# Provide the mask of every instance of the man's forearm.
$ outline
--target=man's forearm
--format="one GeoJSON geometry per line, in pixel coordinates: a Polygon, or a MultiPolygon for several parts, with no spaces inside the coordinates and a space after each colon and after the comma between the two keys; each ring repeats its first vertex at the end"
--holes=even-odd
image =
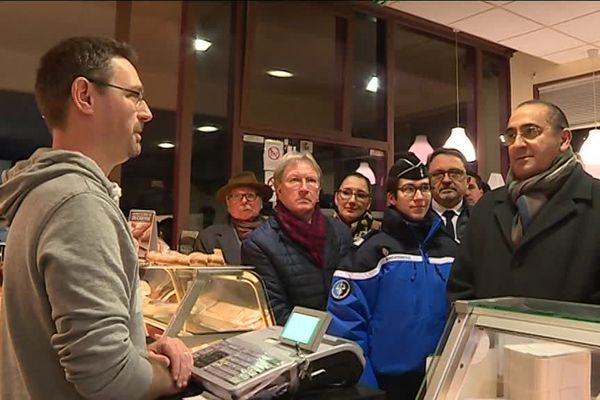
{"type": "Polygon", "coordinates": [[[174,381],[167,367],[155,360],[149,359],[150,365],[151,363],[153,373],[152,380],[150,387],[144,395],[142,400],[153,400],[163,396],[175,394],[180,391],[176,386],[174,381]]]}

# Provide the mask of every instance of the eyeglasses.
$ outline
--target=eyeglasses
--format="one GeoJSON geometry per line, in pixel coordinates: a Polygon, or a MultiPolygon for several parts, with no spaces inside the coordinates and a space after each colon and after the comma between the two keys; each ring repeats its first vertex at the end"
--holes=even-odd
{"type": "Polygon", "coordinates": [[[508,128],[505,132],[500,134],[499,136],[501,143],[505,146],[511,146],[515,141],[519,134],[524,140],[533,140],[543,132],[544,128],[534,124],[526,124],[519,127],[518,130],[514,128],[508,128]]]}
{"type": "Polygon", "coordinates": [[[284,183],[288,186],[293,189],[299,189],[305,184],[307,188],[312,190],[320,188],[320,183],[317,178],[309,177],[305,178],[295,177],[289,177],[284,183]]]}
{"type": "Polygon", "coordinates": [[[423,184],[419,186],[418,187],[413,185],[404,185],[398,188],[397,190],[402,193],[402,195],[409,198],[413,198],[416,194],[417,191],[421,192],[422,195],[427,195],[431,193],[431,188],[430,184],[423,184]]]}
{"type": "Polygon", "coordinates": [[[466,172],[462,170],[458,169],[450,169],[448,170],[441,170],[433,171],[430,175],[433,182],[438,182],[442,180],[446,174],[450,177],[449,178],[455,181],[460,181],[466,178],[466,172]]]}
{"type": "Polygon", "coordinates": [[[230,194],[226,197],[229,199],[238,202],[242,200],[245,197],[248,202],[252,202],[256,200],[258,196],[256,193],[237,193],[233,194],[230,194]]]}
{"type": "Polygon", "coordinates": [[[355,197],[357,201],[366,202],[370,199],[370,194],[366,192],[358,190],[359,191],[354,191],[350,189],[341,189],[343,190],[338,190],[337,192],[339,196],[342,200],[346,201],[350,200],[353,196],[355,197]]]}
{"type": "Polygon", "coordinates": [[[124,87],[110,83],[89,78],[85,78],[91,82],[97,85],[102,86],[109,87],[121,90],[128,93],[134,97],[135,102],[136,106],[142,105],[141,104],[144,99],[144,94],[142,90],[139,91],[134,89],[124,87]]]}

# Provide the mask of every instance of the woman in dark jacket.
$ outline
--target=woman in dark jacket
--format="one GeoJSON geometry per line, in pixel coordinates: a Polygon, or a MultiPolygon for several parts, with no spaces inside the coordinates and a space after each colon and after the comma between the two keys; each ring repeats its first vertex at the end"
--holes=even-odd
{"type": "Polygon", "coordinates": [[[351,235],[349,229],[340,221],[324,216],[317,205],[321,186],[321,169],[310,154],[293,152],[285,155],[274,173],[274,183],[277,200],[273,215],[262,225],[253,231],[249,238],[242,243],[242,264],[253,266],[265,282],[270,304],[278,324],[284,324],[295,305],[316,309],[325,310],[333,273],[339,266],[342,259],[347,253],[351,245],[351,235]]]}

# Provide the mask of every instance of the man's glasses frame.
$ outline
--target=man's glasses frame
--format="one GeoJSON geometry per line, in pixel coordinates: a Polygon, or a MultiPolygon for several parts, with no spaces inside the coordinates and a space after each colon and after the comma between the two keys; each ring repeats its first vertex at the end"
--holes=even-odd
{"type": "Polygon", "coordinates": [[[245,197],[248,202],[252,202],[254,201],[258,198],[258,194],[256,193],[237,193],[233,194],[229,194],[227,195],[227,199],[232,200],[236,202],[240,202],[245,197]]]}
{"type": "Polygon", "coordinates": [[[304,184],[308,189],[315,190],[320,188],[320,182],[318,178],[306,177],[307,178],[291,177],[284,181],[287,186],[293,189],[300,189],[304,184]]]}
{"type": "Polygon", "coordinates": [[[513,128],[509,128],[504,132],[499,135],[500,141],[504,146],[511,146],[516,140],[517,136],[521,136],[522,139],[529,141],[534,139],[544,132],[545,128],[539,126],[535,124],[524,124],[517,129],[513,128]]]}
{"type": "Polygon", "coordinates": [[[99,86],[109,87],[121,90],[135,96],[135,102],[136,106],[140,106],[144,100],[145,102],[143,91],[124,87],[111,83],[103,81],[96,79],[86,77],[87,80],[99,86]]]}
{"type": "Polygon", "coordinates": [[[447,174],[451,180],[456,181],[461,181],[465,179],[467,175],[465,171],[458,169],[451,169],[447,170],[439,170],[431,172],[430,174],[432,182],[436,183],[442,181],[445,175],[447,174]]]}

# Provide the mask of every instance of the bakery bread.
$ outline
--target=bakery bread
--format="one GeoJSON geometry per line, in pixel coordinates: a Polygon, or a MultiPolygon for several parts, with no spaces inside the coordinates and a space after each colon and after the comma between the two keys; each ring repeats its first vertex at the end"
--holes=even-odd
{"type": "Polygon", "coordinates": [[[189,256],[189,264],[192,265],[197,265],[206,266],[208,262],[208,255],[204,253],[200,252],[192,252],[189,256]]]}
{"type": "Polygon", "coordinates": [[[208,260],[207,265],[212,266],[221,266],[225,265],[223,254],[221,249],[215,248],[213,252],[213,254],[209,254],[208,256],[208,260]]]}
{"type": "Polygon", "coordinates": [[[166,252],[162,253],[154,251],[149,251],[146,256],[147,261],[152,264],[159,265],[189,265],[190,261],[188,256],[180,253],[176,251],[169,250],[166,252]]]}

